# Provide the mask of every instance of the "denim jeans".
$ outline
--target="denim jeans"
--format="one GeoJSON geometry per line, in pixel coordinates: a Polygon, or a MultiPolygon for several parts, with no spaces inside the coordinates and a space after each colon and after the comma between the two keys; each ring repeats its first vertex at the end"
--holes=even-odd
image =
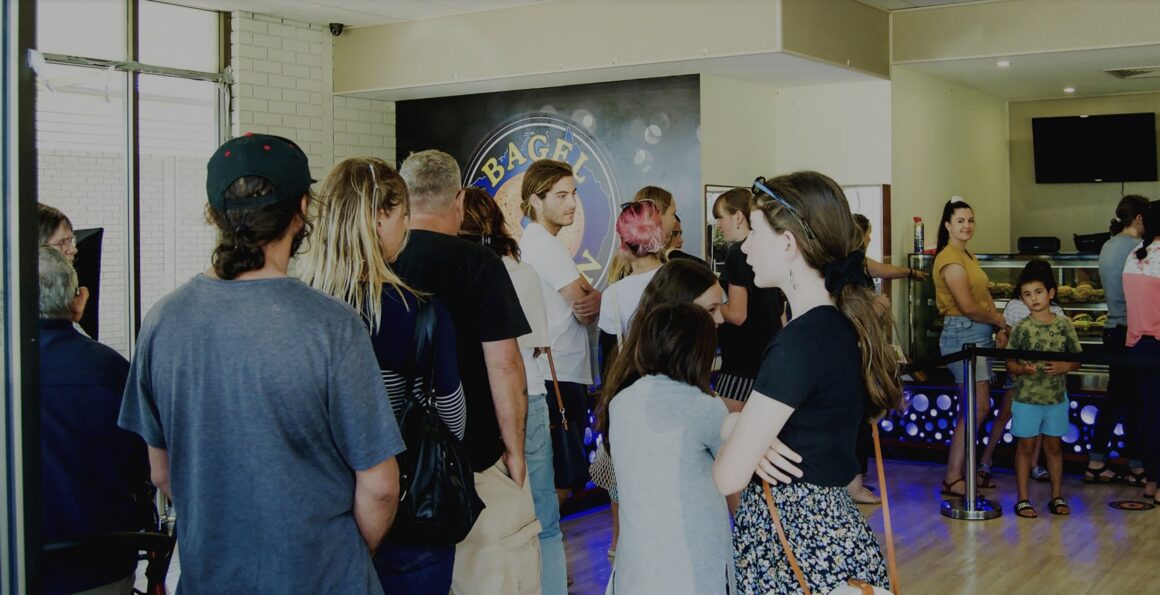
{"type": "Polygon", "coordinates": [[[538,535],[541,552],[541,583],[543,595],[567,595],[567,573],[565,553],[559,521],[560,513],[554,479],[553,455],[549,424],[548,404],[544,395],[529,395],[525,443],[525,455],[528,477],[530,481],[536,516],[542,526],[542,530],[538,535]]]}
{"type": "MultiPolygon", "coordinates": [[[[995,346],[992,334],[993,330],[991,325],[973,321],[963,316],[947,315],[944,319],[944,326],[939,340],[940,354],[945,355],[960,351],[964,344],[972,343],[981,348],[991,348],[995,346]]],[[[989,358],[977,357],[976,361],[975,382],[991,381],[991,362],[989,358]]],[[[964,372],[963,361],[958,361],[947,364],[956,382],[962,384],[964,372]]]]}
{"type": "Polygon", "coordinates": [[[404,593],[411,595],[446,595],[451,591],[452,576],[455,559],[455,546],[414,546],[382,543],[373,561],[385,594],[404,593]]]}

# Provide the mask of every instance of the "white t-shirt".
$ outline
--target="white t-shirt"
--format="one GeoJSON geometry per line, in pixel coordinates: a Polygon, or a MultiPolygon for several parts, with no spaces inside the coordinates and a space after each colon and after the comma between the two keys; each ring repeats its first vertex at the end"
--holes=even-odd
{"type": "Polygon", "coordinates": [[[598,325],[601,331],[622,338],[626,335],[631,321],[636,311],[645,288],[655,275],[659,268],[645,272],[631,275],[614,283],[606,289],[602,297],[598,325]]]}
{"type": "Polygon", "coordinates": [[[548,327],[541,280],[531,265],[525,262],[518,262],[506,255],[503,260],[520,301],[521,307],[531,329],[530,333],[517,338],[525,370],[528,395],[543,395],[546,389],[545,377],[540,371],[534,352],[535,348],[549,346],[548,327]]]}
{"type": "MultiPolygon", "coordinates": [[[[559,291],[580,277],[576,264],[562,243],[542,226],[533,222],[526,227],[520,241],[521,259],[531,265],[541,280],[551,343],[558,380],[583,384],[592,384],[592,379],[587,330],[575,317],[569,305],[559,291]]],[[[544,377],[551,378],[546,358],[537,358],[544,377]]]]}

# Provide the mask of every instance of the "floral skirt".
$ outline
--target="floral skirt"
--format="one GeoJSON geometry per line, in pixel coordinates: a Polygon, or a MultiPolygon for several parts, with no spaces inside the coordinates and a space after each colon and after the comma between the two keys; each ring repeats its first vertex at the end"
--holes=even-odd
{"type": "MultiPolygon", "coordinates": [[[[812,592],[825,594],[853,577],[883,588],[889,587],[884,555],[872,531],[844,487],[823,487],[806,483],[772,486],[772,493],[788,540],[812,592]]],[[[742,493],[740,505],[736,513],[733,540],[738,594],[798,594],[802,592],[780,544],[760,485],[751,483],[742,493]]]]}

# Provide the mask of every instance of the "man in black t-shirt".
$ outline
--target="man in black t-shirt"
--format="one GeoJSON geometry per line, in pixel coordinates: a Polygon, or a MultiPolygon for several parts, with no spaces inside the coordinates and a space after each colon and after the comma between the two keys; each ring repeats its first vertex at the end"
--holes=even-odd
{"type": "Polygon", "coordinates": [[[416,289],[433,294],[446,305],[456,326],[459,369],[467,403],[467,421],[464,442],[470,455],[478,491],[486,507],[468,537],[457,546],[452,591],[457,594],[539,593],[539,524],[536,518],[524,458],[525,422],[527,407],[526,380],[516,338],[531,332],[511,280],[500,258],[492,250],[457,237],[464,213],[459,167],[451,156],[439,151],[429,150],[410,155],[399,168],[410,193],[410,238],[393,266],[402,279],[416,289]],[[499,539],[519,533],[528,537],[521,544],[499,539]]]}

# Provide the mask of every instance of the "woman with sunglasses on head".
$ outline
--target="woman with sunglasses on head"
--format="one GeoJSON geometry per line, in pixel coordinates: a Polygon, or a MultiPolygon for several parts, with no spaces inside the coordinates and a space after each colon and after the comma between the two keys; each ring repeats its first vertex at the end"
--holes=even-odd
{"type": "MultiPolygon", "coordinates": [[[[988,277],[966,245],[974,235],[975,223],[973,209],[961,199],[954,198],[944,205],[938,233],[937,253],[933,267],[937,308],[944,319],[939,344],[942,355],[960,351],[964,344],[972,343],[981,348],[1005,347],[1010,330],[1002,314],[998,312],[988,288],[988,277]]],[[[950,496],[962,496],[965,492],[964,472],[966,448],[964,431],[955,431],[951,440],[945,478],[942,484],[942,494],[950,496]]],[[[976,362],[974,382],[976,386],[977,429],[981,427],[990,409],[991,359],[979,357],[976,362]]],[[[964,382],[962,361],[948,364],[957,385],[964,382]]],[[[979,488],[994,487],[993,480],[980,477],[979,488]]],[[[961,421],[966,422],[966,405],[960,400],[961,421]]]]}
{"type": "Polygon", "coordinates": [[[723,193],[714,201],[713,214],[717,227],[730,245],[721,274],[721,282],[726,291],[727,303],[721,308],[726,324],[719,329],[719,340],[722,363],[715,387],[720,396],[744,402],[750,393],[766,347],[783,325],[785,317],[785,303],[782,292],[774,287],[758,287],[754,282],[754,272],[741,249],[741,244],[750,234],[750,202],[753,195],[748,189],[736,188],[723,193]]]}
{"type": "MultiPolygon", "coordinates": [[[[662,239],[667,247],[672,241],[676,222],[676,205],[672,194],[665,189],[655,186],[645,186],[636,192],[632,201],[621,205],[622,209],[630,204],[644,202],[652,204],[660,216],[662,239]]],[[[617,252],[610,263],[608,276],[609,282],[613,283],[631,274],[632,270],[628,260],[623,252],[617,252]]],[[[661,257],[662,262],[668,258],[662,253],[661,257]]]]}
{"type": "Polygon", "coordinates": [[[757,287],[783,287],[795,317],[779,332],[765,353],[752,393],[740,414],[731,414],[721,432],[727,437],[714,462],[713,477],[721,494],[742,491],[740,506],[735,516],[734,553],[739,593],[797,593],[799,587],[780,542],[769,537],[775,533],[772,514],[764,499],[762,480],[769,482],[786,538],[812,591],[826,593],[853,577],[884,588],[888,582],[884,557],[876,538],[845,488],[859,470],[853,447],[860,424],[901,406],[901,383],[898,376],[898,357],[880,323],[858,236],[842,189],[827,176],[807,171],[756,181],[751,216],[753,232],[741,247],[753,268],[757,287]]]}
{"type": "MultiPolygon", "coordinates": [[[[411,362],[417,314],[423,302],[429,302],[435,313],[434,362],[435,378],[413,378],[415,393],[421,395],[428,380],[435,393],[435,407],[441,421],[461,439],[466,425],[466,402],[458,374],[454,324],[445,306],[429,297],[421,297],[394,273],[390,266],[406,244],[409,214],[409,196],[405,183],[391,165],[373,157],[352,157],[339,162],[326,178],[321,191],[311,250],[305,256],[303,279],[313,287],[348,303],[360,313],[368,326],[384,383],[396,417],[403,411],[408,370],[431,370],[432,361],[411,362]]],[[[451,589],[455,546],[406,545],[384,540],[373,561],[386,593],[445,594],[451,589]]]]}

